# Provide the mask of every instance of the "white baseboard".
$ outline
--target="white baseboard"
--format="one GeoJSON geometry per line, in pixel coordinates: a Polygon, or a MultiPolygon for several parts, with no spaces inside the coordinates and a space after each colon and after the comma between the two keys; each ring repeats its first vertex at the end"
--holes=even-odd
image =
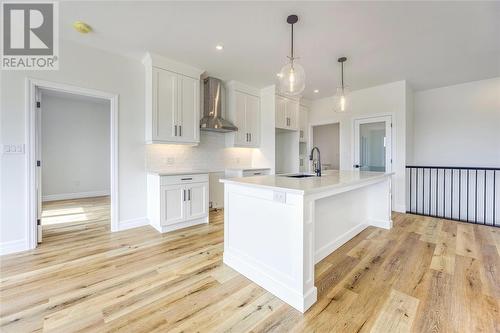
{"type": "Polygon", "coordinates": [[[165,226],[153,224],[152,225],[155,229],[161,233],[169,232],[185,228],[196,225],[209,223],[208,214],[206,217],[190,220],[170,225],[165,226]]]}
{"type": "Polygon", "coordinates": [[[358,225],[357,225],[335,239],[334,239],[319,249],[315,251],[315,263],[317,263],[329,255],[334,251],[344,244],[350,240],[359,233],[369,226],[363,223],[358,225]]]}
{"type": "Polygon", "coordinates": [[[400,213],[406,213],[406,206],[404,205],[394,205],[392,208],[394,209],[392,210],[400,213]]]}
{"type": "Polygon", "coordinates": [[[86,192],[70,193],[66,193],[47,195],[42,196],[42,201],[46,202],[47,201],[66,200],[71,199],[86,198],[91,197],[108,196],[110,195],[110,191],[106,190],[101,190],[103,191],[92,191],[86,192]]]}
{"type": "Polygon", "coordinates": [[[0,243],[0,255],[4,255],[19,252],[24,251],[29,249],[27,245],[27,243],[25,239],[21,239],[19,240],[4,242],[0,243]]]}
{"type": "Polygon", "coordinates": [[[142,226],[149,225],[149,219],[146,217],[141,217],[143,218],[139,218],[133,219],[120,221],[119,223],[118,230],[114,230],[117,231],[121,231],[142,226]]]}
{"type": "Polygon", "coordinates": [[[368,224],[376,227],[387,229],[391,229],[393,225],[393,223],[392,219],[388,220],[370,219],[368,222],[368,224]]]}
{"type": "Polygon", "coordinates": [[[260,286],[301,312],[304,313],[310,306],[316,302],[317,298],[317,288],[313,287],[303,295],[299,292],[292,289],[278,280],[269,275],[267,271],[250,263],[249,261],[241,259],[239,255],[231,253],[231,250],[225,250],[223,257],[223,262],[260,286]]]}

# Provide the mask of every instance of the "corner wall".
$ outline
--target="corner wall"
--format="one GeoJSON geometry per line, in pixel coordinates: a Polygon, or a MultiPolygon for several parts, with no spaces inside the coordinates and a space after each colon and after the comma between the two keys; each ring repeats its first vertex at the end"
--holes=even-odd
{"type": "Polygon", "coordinates": [[[484,167],[500,167],[500,77],[492,79],[477,81],[434,89],[415,92],[415,123],[414,146],[415,164],[420,165],[451,166],[484,167]]]}
{"type": "Polygon", "coordinates": [[[405,179],[407,122],[406,115],[408,106],[407,99],[407,93],[408,87],[405,80],[351,92],[351,109],[345,113],[336,113],[332,111],[332,97],[325,98],[313,101],[309,115],[309,125],[318,125],[339,122],[340,138],[340,170],[353,170],[353,122],[355,118],[360,118],[384,115],[392,115],[393,127],[393,171],[394,171],[392,192],[393,196],[393,211],[406,212],[405,195],[405,179]]]}

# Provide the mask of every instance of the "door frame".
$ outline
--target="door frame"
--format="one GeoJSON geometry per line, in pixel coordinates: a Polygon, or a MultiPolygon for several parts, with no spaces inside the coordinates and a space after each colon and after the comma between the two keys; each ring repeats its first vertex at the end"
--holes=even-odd
{"type": "Polygon", "coordinates": [[[393,114],[384,114],[382,115],[371,116],[365,117],[359,117],[353,118],[352,123],[352,159],[351,168],[354,170],[358,169],[353,166],[359,163],[358,158],[359,160],[359,144],[357,144],[358,137],[356,128],[358,124],[370,123],[377,122],[386,122],[386,137],[389,136],[389,138],[386,142],[386,157],[385,155],[386,163],[386,173],[392,172],[393,168],[393,125],[393,114]]]}
{"type": "Polygon", "coordinates": [[[118,183],[118,101],[119,95],[103,91],[85,88],[54,82],[40,80],[32,78],[26,78],[26,83],[25,106],[26,110],[25,129],[26,154],[25,159],[27,171],[26,176],[27,216],[26,231],[27,249],[33,249],[37,247],[37,220],[38,200],[36,192],[37,171],[36,160],[36,146],[38,143],[36,139],[36,126],[38,126],[36,119],[36,110],[37,94],[40,88],[52,90],[108,100],[110,103],[110,200],[110,211],[111,231],[119,231],[119,206],[118,183]]]}
{"type": "Polygon", "coordinates": [[[342,153],[341,147],[343,142],[342,137],[342,124],[345,122],[342,120],[324,120],[326,121],[322,121],[311,123],[309,123],[307,143],[307,156],[308,154],[308,157],[310,152],[314,146],[313,145],[313,128],[318,126],[329,125],[333,125],[338,124],[339,130],[339,136],[338,140],[339,150],[339,170],[341,170],[340,165],[341,165],[342,153]]]}

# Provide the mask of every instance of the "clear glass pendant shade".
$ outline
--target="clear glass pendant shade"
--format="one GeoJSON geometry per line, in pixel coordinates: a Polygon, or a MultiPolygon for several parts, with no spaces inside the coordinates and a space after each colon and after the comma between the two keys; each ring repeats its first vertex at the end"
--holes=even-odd
{"type": "Polygon", "coordinates": [[[287,96],[295,96],[299,95],[304,91],[305,87],[305,72],[302,66],[295,61],[291,61],[283,67],[278,75],[279,81],[279,89],[281,93],[287,96]]]}
{"type": "Polygon", "coordinates": [[[345,112],[349,110],[350,104],[349,93],[350,91],[348,86],[343,86],[345,87],[338,87],[333,99],[333,110],[336,112],[345,112]]]}

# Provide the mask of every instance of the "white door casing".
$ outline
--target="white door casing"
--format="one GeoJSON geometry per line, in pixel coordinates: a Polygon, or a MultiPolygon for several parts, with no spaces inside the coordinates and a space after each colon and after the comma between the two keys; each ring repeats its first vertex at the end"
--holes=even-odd
{"type": "Polygon", "coordinates": [[[354,126],[353,131],[354,135],[353,156],[353,161],[352,165],[353,169],[357,169],[361,166],[362,160],[361,156],[363,151],[362,147],[363,143],[360,139],[360,126],[364,124],[380,123],[384,123],[385,131],[384,143],[385,149],[385,172],[392,172],[392,116],[388,115],[386,116],[380,116],[374,117],[360,118],[354,119],[353,124],[354,126]]]}

